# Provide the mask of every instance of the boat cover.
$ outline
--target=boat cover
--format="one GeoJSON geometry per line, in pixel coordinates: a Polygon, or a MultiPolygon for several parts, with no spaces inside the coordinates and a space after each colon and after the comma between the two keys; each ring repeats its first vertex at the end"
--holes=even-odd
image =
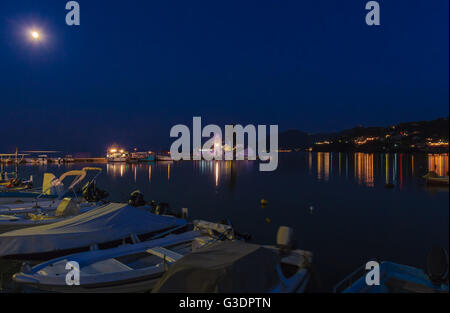
{"type": "Polygon", "coordinates": [[[225,241],[212,245],[208,248],[200,249],[183,257],[172,266],[168,270],[154,288],[152,292],[159,293],[166,293],[170,292],[179,293],[262,293],[272,289],[280,282],[277,270],[279,262],[278,255],[273,251],[258,245],[250,244],[242,242],[225,241]]]}
{"type": "Polygon", "coordinates": [[[126,204],[112,203],[68,219],[48,225],[39,226],[8,232],[0,235],[0,257],[6,256],[52,252],[55,251],[86,247],[95,244],[99,244],[121,239],[129,236],[132,234],[140,235],[170,228],[181,225],[186,224],[185,220],[179,219],[172,217],[155,215],[143,209],[130,206],[126,204]]]}

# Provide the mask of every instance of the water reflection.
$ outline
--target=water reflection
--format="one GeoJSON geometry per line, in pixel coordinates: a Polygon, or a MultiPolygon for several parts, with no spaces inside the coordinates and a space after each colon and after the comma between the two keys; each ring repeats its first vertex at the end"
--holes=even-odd
{"type": "Polygon", "coordinates": [[[149,183],[151,183],[152,171],[152,166],[150,163],[148,166],[148,177],[149,183]]]}
{"type": "Polygon", "coordinates": [[[228,182],[229,189],[234,189],[236,184],[237,168],[241,171],[251,169],[256,162],[248,161],[207,161],[203,160],[201,161],[193,161],[195,169],[202,175],[210,175],[213,177],[215,186],[218,187],[223,183],[228,182]]]}
{"type": "Polygon", "coordinates": [[[438,175],[443,176],[448,175],[448,164],[449,166],[448,154],[440,154],[418,155],[399,153],[374,154],[372,153],[338,153],[337,158],[333,158],[333,153],[320,152],[316,153],[310,152],[307,157],[308,170],[309,174],[316,173],[315,177],[319,181],[327,182],[335,177],[341,177],[344,170],[346,179],[350,173],[354,177],[354,181],[359,185],[367,187],[374,187],[378,179],[384,184],[392,184],[401,188],[405,186],[406,181],[414,177],[419,177],[425,174],[429,171],[435,171],[438,175]],[[349,169],[349,163],[353,163],[351,168],[353,173],[349,169]],[[419,161],[419,171],[415,170],[419,161]],[[333,165],[337,166],[337,170],[333,171],[333,165]]]}
{"type": "Polygon", "coordinates": [[[429,154],[428,157],[428,170],[436,172],[439,176],[448,176],[449,171],[448,168],[449,165],[448,154],[443,154],[437,155],[429,154]]]}
{"type": "Polygon", "coordinates": [[[320,181],[325,180],[323,181],[328,181],[329,177],[330,169],[330,153],[317,152],[317,179],[320,181]]]}
{"type": "Polygon", "coordinates": [[[359,185],[364,185],[368,187],[374,187],[373,160],[373,154],[355,153],[354,158],[355,156],[355,176],[357,181],[359,185]]]}
{"type": "MultiPolygon", "coordinates": [[[[404,188],[413,177],[419,178],[429,171],[434,171],[441,176],[448,175],[448,154],[441,154],[417,155],[398,153],[346,153],[310,152],[306,155],[302,154],[292,154],[289,163],[305,164],[307,173],[319,182],[329,182],[336,179],[350,179],[358,185],[371,188],[378,184],[383,186],[387,184],[404,188]],[[305,163],[300,162],[303,158],[305,163]]],[[[202,176],[211,176],[211,183],[216,187],[223,185],[227,186],[231,189],[235,188],[237,180],[237,173],[247,170],[257,170],[258,162],[246,161],[203,161],[197,161],[176,163],[172,162],[160,162],[148,164],[129,165],[124,163],[106,164],[107,175],[114,177],[126,177],[128,172],[131,179],[135,182],[139,181],[139,175],[144,171],[144,176],[148,176],[148,182],[152,183],[155,168],[158,176],[162,176],[168,183],[174,179],[173,175],[187,167],[192,167],[194,171],[202,176]]],[[[284,164],[282,159],[279,165],[282,170],[284,164]]],[[[176,176],[182,176],[187,174],[182,173],[176,176]]]]}
{"type": "Polygon", "coordinates": [[[123,177],[128,168],[128,165],[124,163],[109,163],[107,164],[106,165],[106,171],[108,175],[115,177],[118,175],[121,177],[123,177]]]}

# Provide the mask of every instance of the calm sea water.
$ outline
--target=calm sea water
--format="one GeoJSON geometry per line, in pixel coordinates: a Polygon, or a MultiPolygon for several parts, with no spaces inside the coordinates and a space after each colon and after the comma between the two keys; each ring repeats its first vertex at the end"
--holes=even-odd
{"type": "MultiPolygon", "coordinates": [[[[108,190],[112,201],[127,201],[130,193],[137,189],[144,193],[146,199],[170,203],[172,209],[189,208],[191,217],[215,221],[228,217],[240,233],[251,233],[253,242],[264,244],[275,244],[277,228],[282,225],[294,227],[298,248],[313,251],[320,291],[331,291],[333,286],[355,269],[369,260],[387,260],[423,268],[425,264],[427,252],[433,246],[449,247],[449,199],[448,188],[428,188],[420,177],[430,170],[435,170],[441,175],[448,174],[448,155],[333,153],[289,153],[280,155],[279,166],[276,172],[259,172],[258,163],[249,161],[227,162],[191,161],[131,165],[123,164],[95,164],[104,169],[104,174],[98,179],[99,187],[108,190]],[[268,205],[261,207],[260,199],[267,199],[268,205]],[[394,184],[394,188],[385,188],[385,184],[394,184]]],[[[57,175],[69,170],[83,167],[87,164],[68,165],[22,166],[18,169],[23,177],[33,175],[38,185],[44,172],[51,172],[57,175]]],[[[4,279],[17,268],[19,263],[0,261],[0,273],[4,279]]]]}

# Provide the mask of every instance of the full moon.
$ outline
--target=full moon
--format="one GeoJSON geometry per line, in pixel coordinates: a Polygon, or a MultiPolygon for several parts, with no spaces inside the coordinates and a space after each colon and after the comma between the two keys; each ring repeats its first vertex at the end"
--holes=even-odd
{"type": "Polygon", "coordinates": [[[39,32],[35,31],[31,31],[31,35],[33,39],[37,40],[41,37],[40,36],[39,32]]]}

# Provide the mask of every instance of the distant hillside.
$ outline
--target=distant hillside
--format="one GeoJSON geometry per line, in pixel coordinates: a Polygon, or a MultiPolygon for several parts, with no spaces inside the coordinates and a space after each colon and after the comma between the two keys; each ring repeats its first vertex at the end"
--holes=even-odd
{"type": "Polygon", "coordinates": [[[362,144],[355,147],[353,143],[357,139],[362,140],[365,138],[380,138],[380,140],[371,142],[372,148],[376,150],[407,149],[425,146],[428,139],[439,140],[448,142],[449,136],[449,119],[448,118],[441,118],[431,121],[419,121],[402,123],[388,127],[357,127],[334,133],[324,134],[309,134],[296,130],[290,130],[279,134],[279,145],[280,149],[306,149],[315,145],[315,143],[324,141],[331,143],[319,148],[323,149],[352,150],[357,149],[364,148],[362,144]]]}
{"type": "Polygon", "coordinates": [[[433,137],[444,138],[448,139],[449,135],[449,122],[448,118],[441,118],[431,121],[421,121],[401,123],[390,127],[357,127],[339,132],[329,138],[346,137],[375,136],[381,136],[394,130],[398,132],[419,133],[425,137],[433,137]]]}

